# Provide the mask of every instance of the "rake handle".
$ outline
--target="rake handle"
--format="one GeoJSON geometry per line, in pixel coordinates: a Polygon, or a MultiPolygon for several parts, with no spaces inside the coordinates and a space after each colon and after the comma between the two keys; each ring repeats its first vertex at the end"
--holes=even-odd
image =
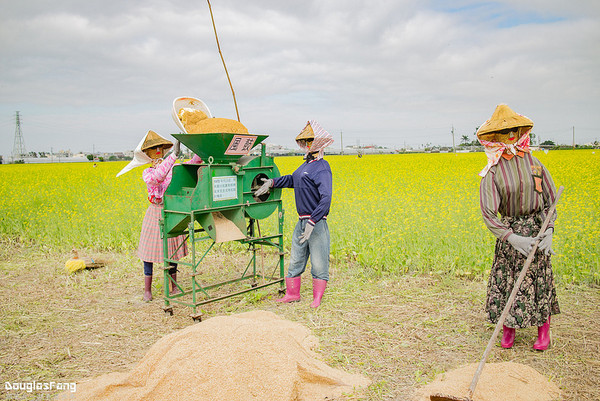
{"type": "MultiPolygon", "coordinates": [[[[469,388],[469,398],[471,398],[473,394],[478,381],[489,354],[494,344],[499,333],[500,329],[504,322],[514,301],[530,265],[535,255],[540,240],[538,238],[534,243],[532,248],[520,273],[497,324],[485,350],[483,356],[475,373],[469,388]]],[[[551,206],[540,230],[538,235],[545,232],[550,222],[551,217],[555,210],[559,199],[563,191],[564,187],[561,185],[557,192],[556,198],[554,202],[551,206]]]]}

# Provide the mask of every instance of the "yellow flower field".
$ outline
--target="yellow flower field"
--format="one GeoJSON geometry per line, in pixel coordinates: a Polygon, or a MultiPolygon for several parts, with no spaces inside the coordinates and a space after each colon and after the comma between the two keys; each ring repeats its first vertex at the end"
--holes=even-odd
{"type": "MultiPolygon", "coordinates": [[[[358,156],[327,156],[334,174],[334,198],[328,221],[331,232],[333,257],[340,259],[355,260],[367,269],[394,272],[452,273],[463,276],[485,276],[491,264],[495,239],[483,224],[479,211],[479,172],[486,162],[484,153],[447,154],[419,154],[358,156]]],[[[0,165],[0,178],[5,184],[0,190],[0,235],[34,241],[56,250],[66,250],[75,247],[115,250],[133,250],[137,245],[141,221],[147,204],[145,185],[141,179],[142,167],[116,179],[115,175],[124,166],[124,162],[106,162],[94,166],[90,163],[24,165],[0,165]]],[[[600,283],[600,207],[597,201],[600,185],[600,152],[589,150],[534,152],[550,171],[557,186],[564,185],[565,191],[558,208],[559,218],[556,225],[553,264],[558,278],[567,281],[600,283]]],[[[296,220],[293,190],[283,190],[283,198],[286,211],[285,234],[287,244],[296,220]]],[[[303,160],[299,157],[282,157],[275,160],[282,174],[290,174],[303,160]]]]}

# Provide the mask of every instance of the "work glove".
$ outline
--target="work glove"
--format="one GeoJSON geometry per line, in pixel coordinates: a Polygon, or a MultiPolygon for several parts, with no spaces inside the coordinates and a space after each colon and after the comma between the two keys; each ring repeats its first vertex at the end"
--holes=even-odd
{"type": "Polygon", "coordinates": [[[537,239],[541,239],[538,245],[538,249],[543,252],[547,255],[551,255],[555,254],[552,249],[552,242],[553,230],[552,228],[548,228],[543,234],[538,235],[537,239]]]}
{"type": "Polygon", "coordinates": [[[269,192],[270,189],[273,185],[273,179],[268,179],[262,178],[260,179],[264,182],[263,183],[254,193],[255,196],[258,197],[269,192]]]}
{"type": "Polygon", "coordinates": [[[180,146],[181,148],[180,141],[178,140],[176,140],[173,147],[173,153],[177,156],[179,155],[180,151],[180,146]]]}
{"type": "Polygon", "coordinates": [[[532,237],[524,237],[513,233],[509,235],[508,240],[511,245],[518,251],[523,255],[528,256],[532,248],[536,238],[532,237]]]}
{"type": "Polygon", "coordinates": [[[310,237],[314,228],[315,227],[311,224],[307,222],[304,232],[301,234],[300,238],[299,243],[302,244],[307,241],[310,237]]]}

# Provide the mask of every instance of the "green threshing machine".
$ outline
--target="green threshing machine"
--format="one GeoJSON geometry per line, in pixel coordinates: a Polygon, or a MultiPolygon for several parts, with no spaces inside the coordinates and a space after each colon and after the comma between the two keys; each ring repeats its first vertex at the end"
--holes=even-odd
{"type": "Polygon", "coordinates": [[[262,178],[273,178],[281,175],[272,157],[267,156],[264,141],[267,135],[220,133],[204,134],[178,134],[172,135],[203,160],[203,164],[180,164],[173,168],[172,180],[164,196],[163,216],[160,224],[164,251],[164,311],[173,315],[172,302],[193,308],[191,316],[194,320],[201,320],[202,313],[197,313],[197,308],[201,305],[279,283],[281,292],[283,288],[284,274],[283,229],[284,212],[282,205],[280,189],[275,189],[257,199],[252,191],[262,184],[262,178]],[[200,279],[199,266],[214,245],[225,241],[237,241],[248,246],[251,256],[241,276],[214,284],[204,284],[200,279]],[[185,289],[176,283],[180,292],[171,293],[169,284],[175,282],[169,273],[169,262],[175,262],[191,268],[191,289],[185,289]],[[278,259],[271,275],[259,274],[257,270],[257,248],[262,249],[263,245],[277,248],[278,259]],[[169,255],[167,238],[186,235],[191,257],[178,261],[173,259],[174,254],[169,255]],[[277,211],[277,234],[261,236],[259,221],[268,217],[277,211]],[[241,290],[215,296],[209,295],[209,291],[225,285],[245,281],[250,283],[241,290]],[[260,156],[249,156],[249,152],[257,145],[261,146],[260,156]],[[195,244],[210,244],[199,252],[195,244]]]}

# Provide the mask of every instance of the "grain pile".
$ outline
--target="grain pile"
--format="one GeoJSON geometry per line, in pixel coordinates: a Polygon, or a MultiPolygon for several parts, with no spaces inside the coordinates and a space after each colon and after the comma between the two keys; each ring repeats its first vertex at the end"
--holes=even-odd
{"type": "Polygon", "coordinates": [[[209,400],[268,400],[272,401],[311,400],[331,399],[358,387],[367,386],[370,382],[366,377],[347,373],[330,367],[321,361],[313,350],[318,345],[318,341],[305,326],[281,318],[273,313],[264,311],[254,311],[231,316],[215,317],[165,336],[156,342],[133,370],[123,373],[111,373],[83,383],[78,383],[76,393],[63,393],[58,399],[99,400],[209,400]]]}
{"type": "Polygon", "coordinates": [[[206,114],[203,111],[189,108],[181,108],[177,115],[182,124],[185,129],[186,133],[191,134],[216,133],[222,133],[247,134],[248,132],[247,128],[238,121],[224,118],[208,118],[206,114]]]}
{"type": "MultiPolygon", "coordinates": [[[[496,401],[500,400],[521,401],[554,401],[560,399],[560,391],[558,387],[544,377],[534,369],[525,365],[511,362],[491,363],[486,364],[481,375],[472,398],[473,401],[496,401]]],[[[478,362],[445,373],[437,377],[433,382],[417,391],[415,401],[430,401],[429,395],[439,393],[459,397],[466,397],[473,376],[478,366],[478,362]]]]}
{"type": "Polygon", "coordinates": [[[208,118],[208,117],[203,111],[195,109],[187,108],[181,108],[177,114],[179,119],[182,123],[187,133],[191,133],[190,129],[196,130],[196,125],[201,121],[208,118]]]}

